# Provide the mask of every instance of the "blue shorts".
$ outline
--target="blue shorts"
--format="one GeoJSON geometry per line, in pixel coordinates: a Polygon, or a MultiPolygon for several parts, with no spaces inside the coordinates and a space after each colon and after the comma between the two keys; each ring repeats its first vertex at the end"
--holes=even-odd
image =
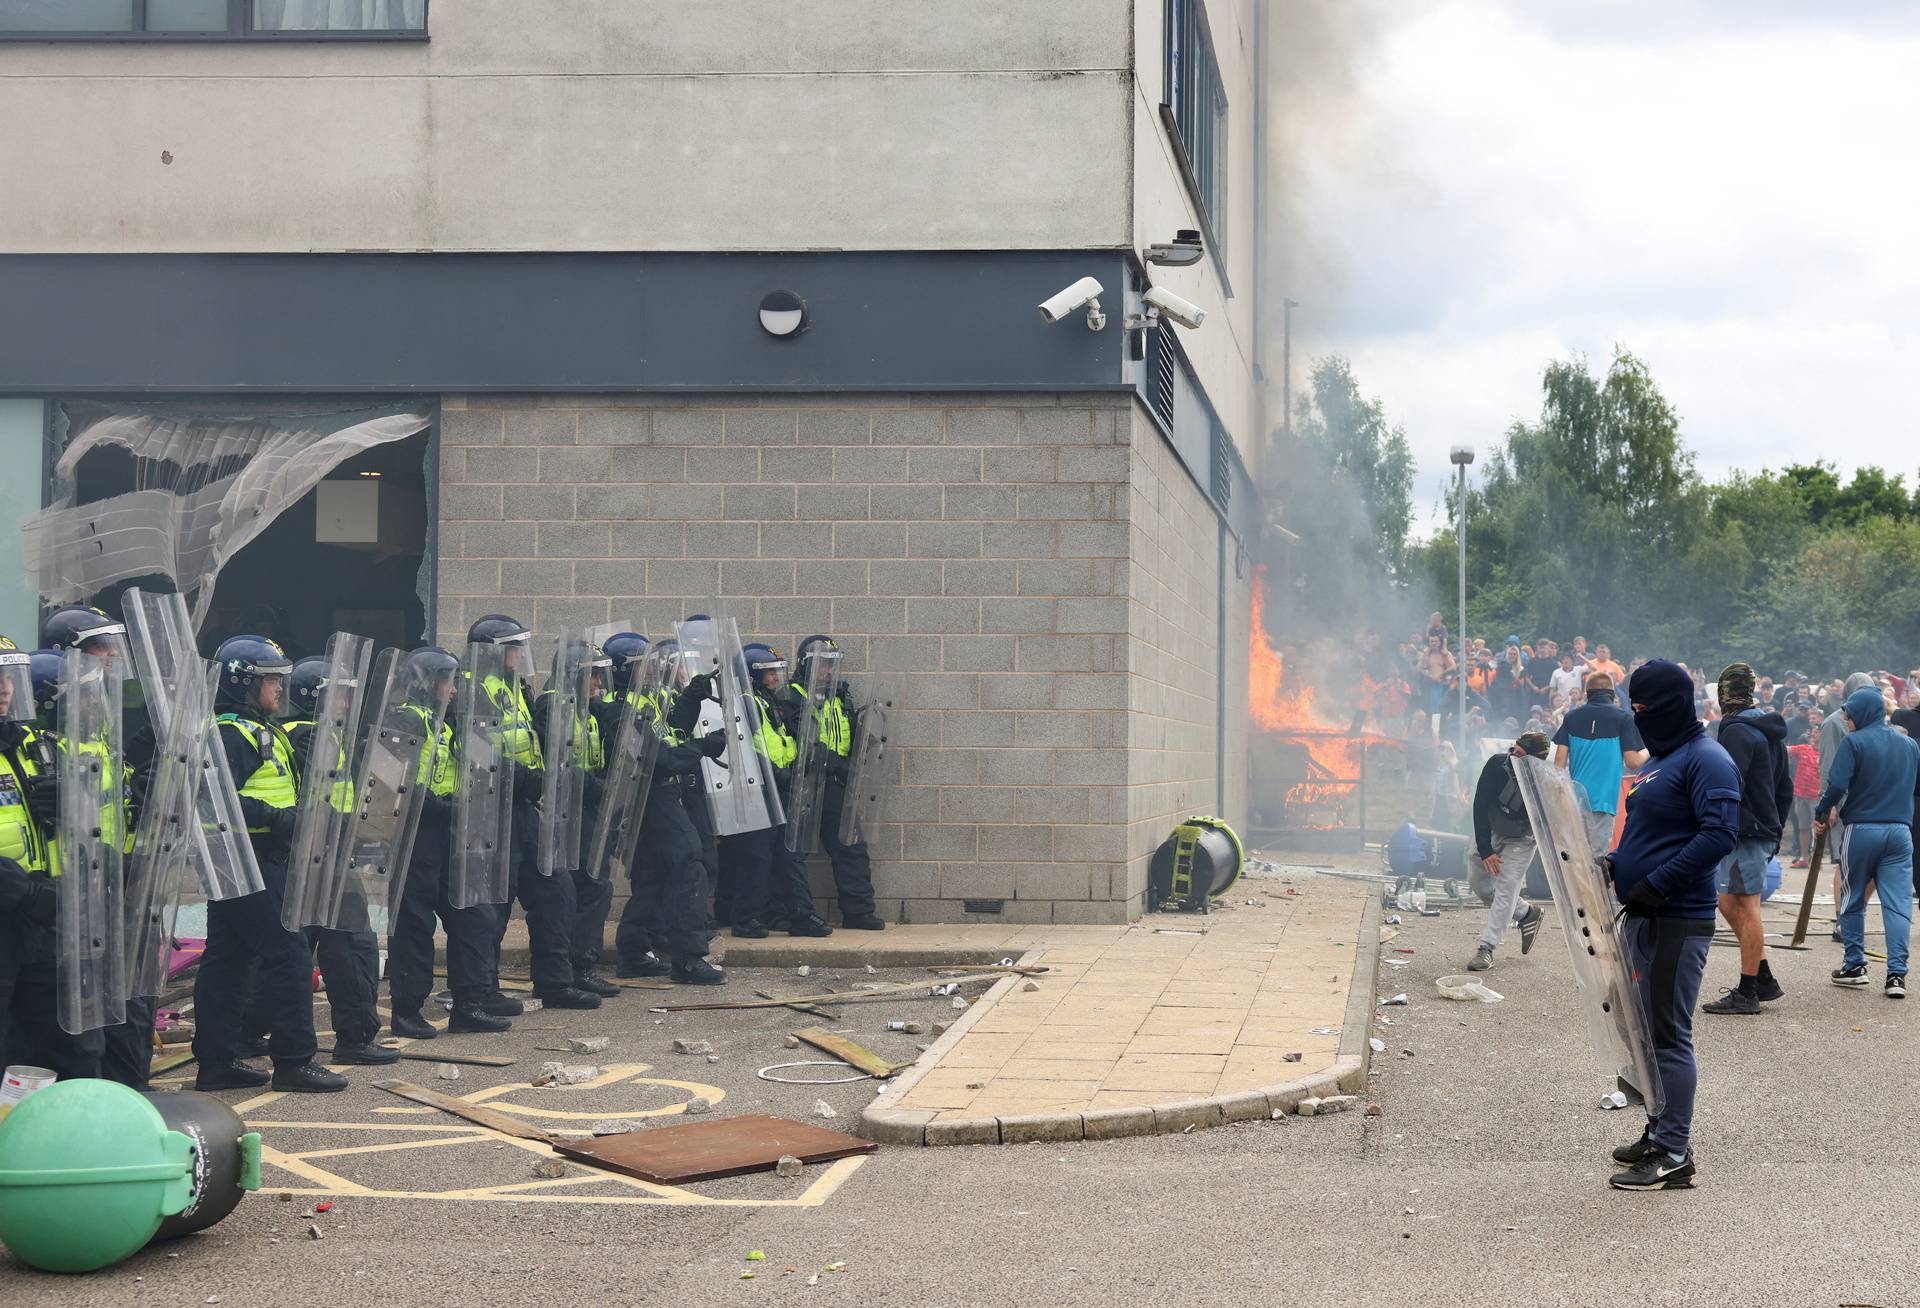
{"type": "Polygon", "coordinates": [[[1716,870],[1716,883],[1718,891],[1723,894],[1764,895],[1767,865],[1775,848],[1771,841],[1740,839],[1732,853],[1723,858],[1716,870]]]}

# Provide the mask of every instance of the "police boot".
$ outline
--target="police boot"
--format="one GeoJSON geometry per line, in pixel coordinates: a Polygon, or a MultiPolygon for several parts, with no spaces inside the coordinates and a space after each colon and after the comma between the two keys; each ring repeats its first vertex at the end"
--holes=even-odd
{"type": "Polygon", "coordinates": [[[418,1008],[408,1011],[395,1011],[390,1024],[391,1029],[395,1035],[415,1040],[430,1040],[436,1037],[438,1030],[425,1020],[418,1008]]]}
{"type": "Polygon", "coordinates": [[[511,1021],[506,1017],[496,1015],[488,1011],[483,1004],[456,1005],[451,1012],[447,1028],[448,1034],[471,1033],[501,1033],[511,1029],[511,1021]]]}
{"type": "Polygon", "coordinates": [[[880,931],[886,928],[885,922],[874,913],[860,913],[843,916],[843,928],[871,931],[880,931]]]}
{"type": "Polygon", "coordinates": [[[194,1087],[196,1091],[214,1091],[231,1089],[256,1088],[267,1084],[271,1074],[236,1061],[223,1065],[213,1066],[202,1065],[197,1072],[194,1087]]]}
{"type": "Polygon", "coordinates": [[[273,1090],[296,1093],[323,1093],[343,1091],[349,1087],[349,1080],[344,1076],[321,1067],[316,1062],[309,1061],[298,1064],[276,1064],[271,1080],[273,1090]]]}
{"type": "Polygon", "coordinates": [[[726,985],[727,978],[724,971],[702,957],[690,960],[675,961],[671,969],[672,980],[677,984],[698,985],[726,985]]]}
{"type": "Polygon", "coordinates": [[[670,965],[649,950],[642,960],[634,963],[621,962],[617,965],[616,976],[625,979],[659,977],[668,975],[672,970],[670,965]]]}
{"type": "Polygon", "coordinates": [[[749,919],[734,922],[730,929],[732,935],[736,938],[761,939],[769,936],[769,927],[756,920],[749,919]]]}
{"type": "Polygon", "coordinates": [[[793,918],[786,928],[787,935],[797,937],[826,937],[832,934],[832,927],[823,919],[816,914],[810,914],[793,918]]]}
{"type": "Polygon", "coordinates": [[[480,1002],[479,1007],[489,1014],[498,1017],[514,1017],[522,1015],[525,1010],[522,1002],[495,989],[480,1002]]]}
{"type": "Polygon", "coordinates": [[[598,1009],[601,1005],[601,996],[570,986],[559,989],[535,992],[535,997],[540,1000],[543,1008],[556,1009],[598,1009]]]}
{"type": "Polygon", "coordinates": [[[237,1057],[241,1059],[250,1059],[263,1058],[269,1055],[269,1040],[265,1037],[257,1037],[242,1041],[237,1047],[237,1057]]]}
{"type": "Polygon", "coordinates": [[[622,988],[591,971],[575,976],[574,983],[575,988],[606,998],[617,997],[621,992],[622,988]]]}
{"type": "Polygon", "coordinates": [[[357,1044],[342,1043],[336,1039],[336,1046],[329,1057],[333,1064],[364,1065],[386,1065],[400,1061],[399,1050],[380,1045],[371,1041],[357,1044]]]}

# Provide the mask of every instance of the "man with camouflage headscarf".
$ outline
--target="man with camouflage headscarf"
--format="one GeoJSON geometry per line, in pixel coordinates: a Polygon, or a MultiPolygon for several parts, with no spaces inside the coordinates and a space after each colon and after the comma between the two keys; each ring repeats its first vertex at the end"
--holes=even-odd
{"type": "Polygon", "coordinates": [[[1712,1015],[1759,1014],[1762,1001],[1776,1000],[1783,995],[1766,959],[1760,905],[1768,862],[1776,854],[1793,794],[1792,771],[1784,744],[1788,728],[1782,714],[1758,704],[1755,672],[1747,663],[1733,663],[1724,669],[1718,681],[1718,697],[1723,716],[1716,735],[1740,774],[1741,794],[1738,836],[1734,849],[1722,859],[1717,870],[1718,907],[1739,941],[1740,975],[1737,987],[1727,989],[1719,999],[1703,1004],[1701,1011],[1712,1015]]]}

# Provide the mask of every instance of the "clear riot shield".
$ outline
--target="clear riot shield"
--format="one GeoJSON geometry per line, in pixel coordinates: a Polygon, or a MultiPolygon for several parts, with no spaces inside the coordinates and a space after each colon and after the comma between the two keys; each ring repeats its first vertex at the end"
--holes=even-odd
{"type": "Polygon", "coordinates": [[[186,859],[199,876],[207,900],[220,901],[259,892],[264,887],[215,719],[211,670],[199,655],[184,600],[175,593],[149,595],[131,587],[122,598],[122,609],[134,660],[157,740],[176,742],[187,783],[179,793],[179,826],[192,846],[186,859]]]}
{"type": "Polygon", "coordinates": [[[703,736],[717,730],[725,733],[725,751],[721,758],[702,760],[704,786],[718,836],[735,835],[774,827],[785,820],[770,762],[753,745],[760,726],[759,704],[750,687],[736,627],[731,620],[701,619],[674,624],[682,665],[689,675],[710,675],[716,698],[703,704],[694,735],[703,736]]]}
{"type": "Polygon", "coordinates": [[[820,721],[828,698],[836,692],[842,651],[816,649],[807,661],[807,684],[798,687],[805,698],[796,731],[797,750],[790,783],[786,845],[788,849],[804,856],[816,851],[824,798],[827,769],[834,756],[832,748],[820,738],[820,721]]]}
{"type": "Polygon", "coordinates": [[[854,714],[848,770],[838,836],[843,845],[862,844],[878,819],[882,797],[893,784],[898,766],[898,753],[890,744],[891,725],[900,709],[899,679],[885,676],[868,676],[865,680],[866,698],[854,714]]]}
{"type": "Polygon", "coordinates": [[[630,872],[649,798],[661,743],[658,704],[671,686],[677,654],[670,641],[650,648],[646,657],[633,672],[628,694],[620,699],[620,709],[609,745],[604,797],[583,866],[600,882],[624,877],[630,872]]]}
{"type": "Polygon", "coordinates": [[[564,627],[559,633],[551,672],[542,697],[543,792],[538,845],[538,868],[543,877],[580,868],[586,780],[589,771],[587,718],[591,699],[589,686],[591,660],[584,641],[572,638],[564,627]]]}
{"type": "Polygon", "coordinates": [[[103,661],[73,648],[65,653],[57,739],[41,757],[57,771],[59,790],[58,817],[52,858],[56,871],[57,1014],[61,1029],[75,1035],[124,1021],[128,982],[123,899],[126,798],[122,743],[121,680],[108,674],[103,661]]]}
{"type": "Polygon", "coordinates": [[[507,681],[506,647],[490,643],[469,644],[455,701],[455,748],[458,758],[459,782],[456,790],[452,856],[448,886],[449,901],[455,908],[507,903],[512,854],[513,760],[501,747],[504,711],[483,689],[488,681],[507,681]]]}
{"type": "Polygon", "coordinates": [[[1650,1113],[1658,1114],[1665,1104],[1646,1023],[1636,992],[1631,962],[1617,919],[1617,907],[1609,883],[1589,846],[1585,823],[1586,801],[1567,773],[1540,759],[1515,758],[1515,773],[1568,943],[1581,1007],[1593,1050],[1609,1071],[1615,1072],[1621,1089],[1644,1100],[1650,1113]]]}
{"type": "Polygon", "coordinates": [[[390,915],[398,906],[424,805],[426,788],[419,780],[420,761],[429,742],[439,737],[444,715],[437,706],[424,715],[408,704],[403,651],[391,648],[380,655],[365,698],[366,711],[355,740],[351,771],[352,809],[344,840],[344,873],[330,917],[321,924],[347,930],[379,930],[382,926],[373,911],[384,906],[390,915]]]}
{"type": "Polygon", "coordinates": [[[287,881],[283,893],[282,924],[292,931],[308,926],[332,926],[341,901],[346,869],[348,832],[354,817],[352,757],[359,729],[372,646],[367,638],[337,631],[328,641],[326,679],[316,691],[314,716],[302,757],[295,760],[300,774],[296,819],[289,855],[287,881]]]}

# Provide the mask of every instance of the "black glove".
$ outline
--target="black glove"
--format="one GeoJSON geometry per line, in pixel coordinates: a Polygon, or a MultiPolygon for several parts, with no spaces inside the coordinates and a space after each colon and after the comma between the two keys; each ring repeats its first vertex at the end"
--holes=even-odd
{"type": "Polygon", "coordinates": [[[297,821],[297,808],[290,807],[272,807],[268,809],[267,826],[270,839],[282,847],[289,847],[293,839],[297,821]]]}
{"type": "Polygon", "coordinates": [[[35,822],[45,828],[52,828],[58,825],[60,785],[57,775],[46,773],[34,778],[27,786],[25,796],[26,806],[35,822]]]}
{"type": "Polygon", "coordinates": [[[694,740],[693,744],[704,757],[719,762],[723,761],[727,748],[727,738],[724,730],[716,730],[694,740]]]}
{"type": "Polygon", "coordinates": [[[682,696],[690,699],[696,703],[711,699],[718,699],[714,692],[712,674],[703,673],[690,678],[682,692],[682,696]]]}
{"type": "Polygon", "coordinates": [[[1631,916],[1651,917],[1666,903],[1667,896],[1654,887],[1649,878],[1641,878],[1627,894],[1623,902],[1625,912],[1631,916]]]}
{"type": "Polygon", "coordinates": [[[20,916],[41,926],[51,925],[55,912],[55,889],[52,879],[44,873],[30,873],[13,860],[0,857],[0,914],[20,916]]]}
{"type": "Polygon", "coordinates": [[[841,680],[838,684],[835,691],[836,697],[845,705],[851,706],[852,698],[852,689],[849,681],[841,680]]]}
{"type": "Polygon", "coordinates": [[[454,814],[454,802],[452,796],[441,796],[429,792],[423,797],[421,820],[423,826],[431,824],[438,826],[450,825],[454,814]]]}
{"type": "Polygon", "coordinates": [[[514,771],[514,797],[517,802],[529,804],[539,801],[544,792],[544,771],[525,767],[516,767],[514,771]]]}

